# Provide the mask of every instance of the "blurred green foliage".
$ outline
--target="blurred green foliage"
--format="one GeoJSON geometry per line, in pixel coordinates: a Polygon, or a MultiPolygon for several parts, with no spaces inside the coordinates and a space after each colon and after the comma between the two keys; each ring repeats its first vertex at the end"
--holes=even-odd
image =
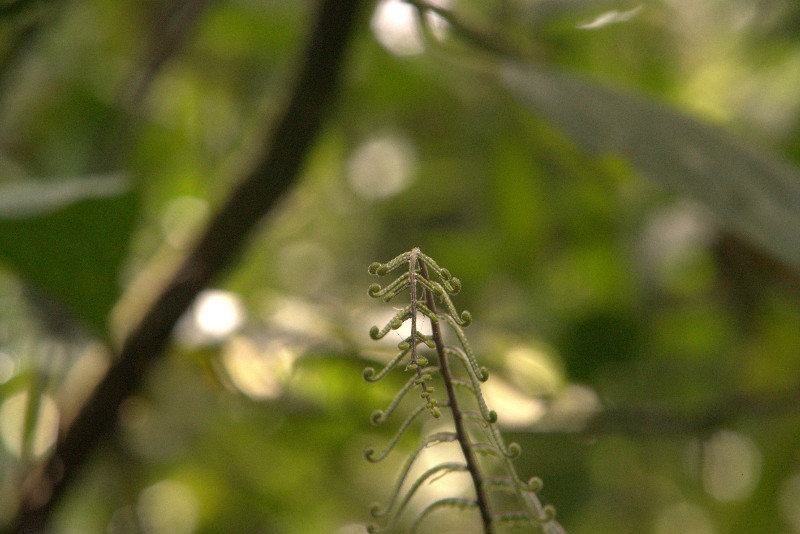
{"type": "MultiPolygon", "coordinates": [[[[361,533],[370,502],[385,499],[395,474],[364,463],[361,451],[394,431],[369,427],[369,414],[386,403],[394,388],[363,384],[360,369],[392,352],[370,347],[367,330],[383,318],[366,294],[368,264],[418,245],[459,276],[467,289],[457,300],[477,318],[469,337],[500,389],[488,400],[524,451],[518,469],[544,478],[544,495],[570,533],[800,533],[800,419],[795,402],[800,368],[800,303],[797,230],[800,151],[800,6],[791,0],[528,1],[452,1],[448,7],[463,19],[535,48],[539,59],[532,65],[486,52],[440,22],[425,42],[400,2],[380,2],[367,8],[348,59],[340,98],[291,194],[267,217],[241,262],[216,282],[223,292],[188,312],[166,357],[121,412],[117,433],[99,450],[58,511],[53,532],[189,532],[361,533]]],[[[7,521],[26,476],[52,445],[57,420],[41,406],[52,405],[66,419],[108,362],[96,339],[119,341],[228,192],[284,104],[315,3],[241,0],[211,3],[187,32],[186,40],[153,75],[138,102],[129,93],[161,40],[170,1],[0,2],[0,522],[7,521]]]]}

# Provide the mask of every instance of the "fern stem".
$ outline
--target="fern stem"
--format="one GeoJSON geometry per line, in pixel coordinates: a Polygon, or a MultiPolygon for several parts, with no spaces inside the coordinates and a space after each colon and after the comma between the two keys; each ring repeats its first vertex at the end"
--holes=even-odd
{"type": "MultiPolygon", "coordinates": [[[[440,364],[440,372],[446,389],[458,441],[465,459],[467,467],[474,484],[476,496],[476,503],[479,510],[484,527],[485,534],[494,534],[492,519],[487,496],[483,482],[483,477],[478,465],[477,460],[471,446],[463,415],[461,411],[449,367],[439,322],[431,321],[432,334],[440,364]]],[[[435,314],[436,308],[432,292],[425,287],[424,292],[427,307],[435,314]]],[[[419,262],[419,272],[422,277],[429,280],[426,262],[419,262]]]]}

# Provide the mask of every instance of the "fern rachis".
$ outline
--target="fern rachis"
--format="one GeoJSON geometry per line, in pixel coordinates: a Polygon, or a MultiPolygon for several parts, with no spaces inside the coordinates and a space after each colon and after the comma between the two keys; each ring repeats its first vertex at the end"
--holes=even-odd
{"type": "Polygon", "coordinates": [[[517,475],[512,459],[520,453],[519,446],[512,443],[507,447],[497,427],[497,414],[489,409],[482,395],[480,384],[489,378],[486,369],[479,366],[462,329],[472,321],[469,312],[458,313],[450,297],[461,289],[460,281],[415,247],[384,264],[374,262],[369,269],[371,274],[381,276],[402,268],[406,268],[396,279],[384,286],[372,283],[368,293],[387,302],[407,290],[410,304],[400,309],[383,328],[373,327],[369,333],[376,341],[410,320],[410,335],[398,344],[399,353],[379,372],[367,367],[362,375],[370,382],[378,381],[399,364],[405,363],[412,376],[386,409],[376,411],[372,417],[373,424],[381,424],[388,419],[411,390],[418,390],[423,401],[400,426],[398,431],[385,450],[379,453],[372,449],[365,451],[366,458],[376,463],[388,455],[414,421],[423,414],[439,419],[445,409],[452,418],[453,432],[435,432],[427,436],[407,460],[401,470],[391,498],[385,507],[376,504],[371,507],[371,514],[384,525],[370,525],[370,533],[397,531],[404,511],[417,490],[426,482],[432,482],[451,472],[468,472],[474,489],[474,499],[448,497],[437,500],[423,509],[411,526],[412,533],[428,515],[439,508],[450,507],[478,509],[484,534],[494,534],[498,525],[507,524],[539,526],[545,532],[556,534],[565,532],[555,519],[554,508],[542,505],[536,493],[542,484],[536,477],[525,483],[517,475]],[[443,462],[429,469],[410,482],[409,474],[423,449],[446,442],[458,442],[464,462],[443,462]],[[442,329],[444,323],[451,329],[458,340],[458,346],[445,344],[442,329]],[[418,314],[428,317],[431,325],[430,336],[418,330],[418,314]],[[501,507],[495,494],[511,495],[514,507],[501,507]],[[421,353],[426,349],[433,349],[437,361],[434,365],[421,353]],[[436,398],[436,380],[443,385],[445,397],[436,398]],[[489,457],[493,460],[494,475],[490,475],[489,457]],[[478,410],[465,409],[472,400],[478,410]],[[446,311],[437,311],[437,301],[446,311]]]}

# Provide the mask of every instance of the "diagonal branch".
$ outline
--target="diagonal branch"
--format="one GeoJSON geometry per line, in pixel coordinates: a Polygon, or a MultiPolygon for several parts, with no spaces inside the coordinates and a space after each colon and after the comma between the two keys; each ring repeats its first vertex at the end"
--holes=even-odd
{"type": "Polygon", "coordinates": [[[188,33],[195,22],[212,0],[181,0],[167,7],[166,13],[161,15],[159,20],[154,24],[144,57],[142,67],[137,73],[136,79],[131,82],[124,97],[123,104],[126,108],[132,111],[136,109],[159,70],[174,56],[184,42],[188,33]]]}
{"type": "Polygon", "coordinates": [[[113,432],[121,403],[141,386],[150,367],[163,353],[175,324],[200,291],[238,259],[254,227],[292,185],[331,105],[342,65],[346,45],[355,28],[360,0],[323,0],[315,27],[308,41],[302,66],[288,102],[262,155],[234,191],[226,204],[210,223],[191,252],[137,326],[130,332],[117,356],[115,363],[64,436],[57,444],[54,453],[24,496],[19,512],[7,533],[37,532],[43,530],[64,493],[98,445],[113,432]]]}

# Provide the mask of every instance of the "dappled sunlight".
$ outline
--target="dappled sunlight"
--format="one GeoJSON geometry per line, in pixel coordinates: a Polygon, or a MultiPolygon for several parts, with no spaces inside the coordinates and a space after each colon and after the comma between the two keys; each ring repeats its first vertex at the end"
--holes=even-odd
{"type": "Polygon", "coordinates": [[[592,20],[578,25],[577,28],[587,30],[592,30],[602,28],[611,24],[614,24],[626,22],[637,16],[644,7],[640,5],[632,9],[624,11],[613,10],[602,13],[592,20]]]}
{"type": "Polygon", "coordinates": [[[398,194],[408,187],[416,171],[416,153],[409,141],[394,135],[384,135],[371,138],[356,147],[347,162],[347,178],[350,186],[354,192],[365,199],[374,200],[384,199],[398,194]]]}
{"type": "Polygon", "coordinates": [[[653,534],[717,534],[719,531],[715,526],[708,512],[702,507],[686,502],[682,502],[669,506],[658,513],[653,530],[653,534]]]}
{"type": "Polygon", "coordinates": [[[366,526],[361,524],[347,524],[337,529],[335,534],[368,534],[366,526]]]}
{"type": "Polygon", "coordinates": [[[200,507],[197,498],[190,488],[183,484],[173,480],[167,479],[156,483],[144,489],[139,496],[136,509],[138,522],[141,526],[143,534],[190,534],[196,531],[198,524],[200,512],[200,507]]]}
{"type": "Polygon", "coordinates": [[[749,498],[757,486],[761,473],[762,455],[756,444],[748,437],[736,432],[724,430],[718,432],[703,444],[702,480],[705,491],[715,499],[722,502],[743,500],[749,498]]]}
{"type": "MultiPolygon", "coordinates": [[[[401,0],[383,0],[378,3],[370,22],[370,26],[377,41],[390,52],[398,56],[411,56],[423,53],[425,49],[425,45],[417,9],[411,5],[401,0]]],[[[447,25],[444,19],[432,12],[426,12],[425,16],[427,25],[436,39],[442,40],[446,37],[447,25]]],[[[449,2],[444,0],[430,3],[440,7],[447,7],[449,2]]]]}
{"type": "Polygon", "coordinates": [[[714,237],[714,228],[706,211],[698,205],[686,201],[657,212],[651,216],[644,227],[638,240],[638,263],[644,275],[661,285],[673,290],[691,290],[704,287],[709,281],[700,276],[696,269],[687,271],[687,267],[697,262],[699,254],[708,249],[714,237]]]}
{"type": "Polygon", "coordinates": [[[239,298],[232,293],[218,290],[208,290],[201,292],[196,301],[194,312],[194,322],[201,333],[218,338],[224,337],[236,331],[243,323],[245,315],[244,308],[239,298]]]}
{"type": "Polygon", "coordinates": [[[778,503],[782,519],[792,527],[793,532],[800,533],[800,473],[794,473],[784,480],[779,490],[778,497],[778,503]]]}
{"type": "Polygon", "coordinates": [[[233,293],[227,291],[215,289],[207,289],[199,294],[186,316],[184,316],[179,324],[178,337],[185,343],[189,345],[200,345],[217,342],[231,335],[240,329],[246,319],[246,311],[240,298],[233,293]]]}
{"type": "Polygon", "coordinates": [[[791,134],[800,104],[800,94],[796,91],[798,67],[800,56],[789,47],[785,49],[778,45],[765,56],[748,57],[754,44],[751,40],[757,34],[761,38],[768,34],[768,29],[791,10],[790,3],[780,2],[759,2],[754,0],[709,3],[686,0],[667,0],[671,15],[667,20],[682,41],[683,81],[676,89],[677,97],[684,106],[714,120],[742,126],[742,130],[752,127],[767,135],[778,138],[791,134]]]}
{"type": "Polygon", "coordinates": [[[265,348],[260,348],[251,340],[243,336],[234,336],[227,341],[222,350],[221,361],[229,379],[238,390],[251,398],[260,400],[274,398],[281,394],[287,381],[291,374],[294,363],[298,356],[298,352],[289,346],[278,341],[270,341],[265,348]]]}
{"type": "Polygon", "coordinates": [[[317,337],[326,337],[333,334],[333,326],[318,308],[305,300],[286,297],[276,297],[265,300],[261,315],[267,323],[286,333],[306,336],[310,338],[317,337]]]}
{"type": "Polygon", "coordinates": [[[178,249],[183,249],[194,239],[202,224],[207,220],[209,212],[209,206],[207,201],[197,197],[185,195],[173,199],[165,206],[160,222],[165,241],[172,246],[178,249]]]}
{"type": "Polygon", "coordinates": [[[571,384],[561,390],[550,403],[547,411],[535,425],[536,431],[551,432],[555,431],[578,432],[584,428],[589,419],[602,409],[602,405],[596,392],[588,386],[577,384],[571,384]]]}
{"type": "Polygon", "coordinates": [[[523,391],[537,395],[551,395],[557,392],[564,383],[564,376],[554,356],[546,348],[530,345],[518,345],[508,350],[504,356],[504,362],[507,369],[509,379],[523,391]]]}
{"type": "Polygon", "coordinates": [[[0,351],[0,385],[6,382],[14,376],[16,366],[14,358],[5,352],[0,351]]]}
{"type": "Polygon", "coordinates": [[[400,56],[418,55],[424,51],[423,40],[419,30],[416,11],[414,7],[400,0],[382,0],[375,9],[370,25],[377,40],[389,51],[400,56]]]}
{"type": "Polygon", "coordinates": [[[120,534],[214,534],[222,532],[301,534],[368,534],[367,523],[405,534],[425,509],[418,534],[560,531],[524,492],[545,485],[535,498],[553,506],[568,534],[800,534],[800,430],[797,426],[800,360],[800,0],[629,0],[401,0],[298,2],[139,2],[128,0],[62,3],[0,0],[3,33],[0,116],[0,530],[120,534]],[[436,313],[452,374],[442,373],[429,317],[436,313]],[[391,513],[418,480],[420,489],[390,527],[391,513]],[[416,280],[414,333],[404,315],[413,308],[406,283],[416,280]],[[480,476],[461,472],[474,456],[480,476]]]}
{"type": "Polygon", "coordinates": [[[6,398],[0,405],[0,437],[8,450],[18,457],[30,455],[35,458],[39,458],[49,451],[55,443],[58,434],[59,424],[59,412],[55,401],[48,395],[42,395],[38,400],[39,404],[38,411],[34,418],[34,422],[27,446],[25,429],[27,413],[29,409],[30,395],[28,391],[22,391],[6,398]]]}
{"type": "Polygon", "coordinates": [[[64,377],[57,400],[61,410],[62,423],[66,428],[72,421],[103,377],[111,364],[108,347],[99,342],[91,342],[81,349],[75,357],[68,371],[64,377]]]}
{"type": "Polygon", "coordinates": [[[496,375],[492,375],[490,379],[481,386],[488,405],[499,414],[498,422],[503,426],[512,428],[528,426],[540,420],[547,410],[545,403],[541,400],[524,393],[496,375]]]}

